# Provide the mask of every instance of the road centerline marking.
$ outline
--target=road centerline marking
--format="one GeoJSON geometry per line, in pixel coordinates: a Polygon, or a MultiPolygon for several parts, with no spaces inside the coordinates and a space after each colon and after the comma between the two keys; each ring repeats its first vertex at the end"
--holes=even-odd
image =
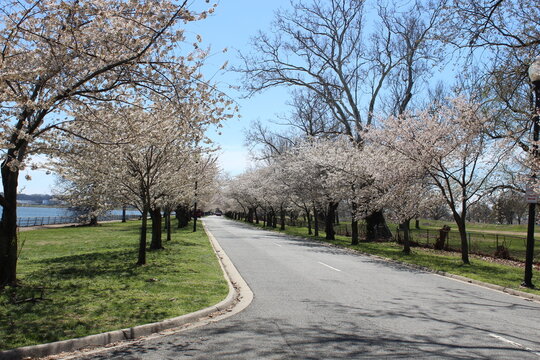
{"type": "Polygon", "coordinates": [[[331,266],[322,262],[317,262],[320,264],[333,270],[339,272],[341,272],[341,270],[331,266]]]}
{"type": "Polygon", "coordinates": [[[275,243],[273,244],[277,246],[279,247],[282,247],[282,245],[275,243]]]}
{"type": "Polygon", "coordinates": [[[494,334],[490,333],[489,335],[492,337],[521,349],[525,350],[534,354],[540,357],[540,353],[533,350],[521,344],[505,338],[501,336],[494,334]]]}

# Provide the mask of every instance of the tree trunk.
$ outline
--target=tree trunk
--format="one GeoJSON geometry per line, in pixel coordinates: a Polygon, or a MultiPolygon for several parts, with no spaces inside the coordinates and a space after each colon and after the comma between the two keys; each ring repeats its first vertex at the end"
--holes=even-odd
{"type": "Polygon", "coordinates": [[[188,208],[185,206],[178,206],[175,211],[177,220],[178,220],[178,228],[183,228],[189,225],[189,215],[188,208]]]}
{"type": "Polygon", "coordinates": [[[0,224],[0,290],[7,285],[16,285],[17,259],[18,242],[17,235],[17,197],[18,179],[19,171],[11,171],[8,166],[4,163],[1,170],[4,193],[4,200],[2,218],[0,224]]]}
{"type": "Polygon", "coordinates": [[[88,225],[91,226],[97,226],[98,224],[98,220],[97,216],[94,216],[94,215],[90,217],[90,220],[88,225]]]}
{"type": "Polygon", "coordinates": [[[419,219],[415,219],[415,227],[416,229],[420,229],[420,226],[419,219]]]}
{"type": "Polygon", "coordinates": [[[280,230],[284,231],[285,229],[285,211],[283,207],[283,205],[281,205],[280,210],[280,230]]]}
{"type": "Polygon", "coordinates": [[[126,206],[123,206],[122,209],[122,221],[120,222],[125,223],[126,221],[126,206]]]}
{"type": "Polygon", "coordinates": [[[139,248],[137,265],[145,265],[146,263],[146,256],[147,230],[147,226],[148,210],[144,207],[142,214],[141,232],[140,233],[139,248]]]}
{"type": "Polygon", "coordinates": [[[254,208],[255,222],[257,224],[259,224],[259,218],[257,210],[257,208],[254,208]]]}
{"type": "Polygon", "coordinates": [[[376,211],[371,214],[365,218],[366,224],[366,240],[369,241],[383,240],[386,241],[390,240],[392,235],[387,225],[382,211],[376,211]]]}
{"type": "Polygon", "coordinates": [[[410,244],[410,219],[409,219],[405,221],[399,226],[403,229],[404,234],[403,245],[404,243],[403,252],[404,253],[408,255],[411,253],[410,244]]]}
{"type": "Polygon", "coordinates": [[[358,221],[356,217],[357,207],[358,207],[357,203],[353,201],[351,204],[351,216],[352,220],[351,225],[351,245],[357,245],[360,243],[359,242],[358,221]]]}
{"type": "Polygon", "coordinates": [[[358,245],[359,243],[359,235],[358,224],[358,220],[352,220],[351,223],[351,245],[358,245]]]}
{"type": "Polygon", "coordinates": [[[469,257],[468,241],[467,237],[465,221],[465,217],[454,214],[454,218],[458,227],[461,243],[461,250],[462,260],[464,264],[470,264],[469,257]]]}
{"type": "Polygon", "coordinates": [[[171,232],[172,231],[171,226],[171,211],[167,211],[166,216],[166,221],[167,237],[166,239],[167,241],[171,241],[172,237],[171,232]]]}
{"type": "Polygon", "coordinates": [[[319,236],[319,215],[316,207],[314,205],[314,236],[317,237],[319,236]]]}
{"type": "Polygon", "coordinates": [[[334,222],[335,220],[335,212],[337,208],[338,204],[333,202],[329,202],[327,215],[325,221],[325,227],[326,239],[329,240],[335,240],[334,222]]]}
{"type": "Polygon", "coordinates": [[[247,222],[252,223],[253,223],[254,217],[254,210],[253,208],[249,208],[248,210],[247,219],[246,217],[247,222]]]}
{"type": "MultiPolygon", "coordinates": [[[[193,232],[196,232],[197,230],[197,219],[198,221],[197,212],[197,202],[196,200],[194,204],[193,217],[193,232]]],[[[196,184],[197,186],[197,181],[196,184]]]]}
{"type": "Polygon", "coordinates": [[[312,235],[313,234],[312,229],[312,218],[310,213],[309,210],[306,209],[306,212],[307,216],[306,216],[308,227],[308,235],[312,235]]]}
{"type": "Polygon", "coordinates": [[[158,250],[163,249],[162,242],[162,217],[160,207],[155,209],[150,209],[150,213],[152,221],[152,238],[150,246],[150,250],[158,250]]]}

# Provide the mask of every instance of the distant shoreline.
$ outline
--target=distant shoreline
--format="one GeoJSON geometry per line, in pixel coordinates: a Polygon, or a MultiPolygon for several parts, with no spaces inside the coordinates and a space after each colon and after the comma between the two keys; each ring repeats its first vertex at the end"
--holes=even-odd
{"type": "Polygon", "coordinates": [[[69,206],[60,204],[56,205],[50,204],[52,205],[35,204],[31,204],[17,203],[17,207],[31,207],[50,208],[69,208],[67,207],[69,206]]]}

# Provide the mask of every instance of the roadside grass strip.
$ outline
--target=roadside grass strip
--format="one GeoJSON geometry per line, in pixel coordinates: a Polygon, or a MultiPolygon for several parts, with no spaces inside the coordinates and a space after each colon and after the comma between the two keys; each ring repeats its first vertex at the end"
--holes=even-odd
{"type": "Polygon", "coordinates": [[[324,231],[320,231],[318,237],[308,234],[307,227],[299,227],[287,226],[285,231],[253,224],[255,226],[268,230],[278,231],[289,235],[298,236],[345,248],[353,249],[365,253],[404,263],[419,266],[434,271],[447,273],[461,276],[479,281],[533,294],[540,295],[540,271],[533,269],[533,281],[537,286],[536,290],[521,287],[524,275],[524,268],[500,264],[484,260],[480,256],[470,255],[471,264],[467,265],[462,263],[460,254],[455,252],[439,251],[417,247],[412,248],[411,254],[407,255],[402,252],[403,247],[395,242],[362,242],[358,245],[353,246],[349,237],[336,235],[336,241],[326,240],[324,231]]]}
{"type": "Polygon", "coordinates": [[[0,292],[0,350],[80,337],[159,321],[193,312],[217,303],[226,297],[229,290],[216,257],[201,224],[198,232],[193,233],[190,227],[177,230],[173,221],[172,241],[163,241],[165,250],[148,251],[146,266],[136,266],[140,221],[123,223],[108,223],[93,227],[76,227],[30,231],[18,234],[23,245],[18,265],[21,286],[14,288],[9,287],[0,292]]]}

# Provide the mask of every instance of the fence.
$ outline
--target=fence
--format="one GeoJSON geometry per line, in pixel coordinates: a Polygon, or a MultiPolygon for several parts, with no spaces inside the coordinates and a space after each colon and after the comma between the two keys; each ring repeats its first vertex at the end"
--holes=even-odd
{"type": "MultiPolygon", "coordinates": [[[[467,239],[470,253],[484,256],[510,258],[520,261],[524,261],[526,252],[526,236],[519,236],[503,234],[495,234],[467,232],[467,239]]],[[[411,242],[420,246],[433,247],[434,243],[439,237],[439,231],[427,229],[410,229],[410,236],[411,242]]],[[[461,239],[458,231],[449,231],[445,247],[447,250],[461,251],[461,239]]],[[[540,262],[540,242],[537,238],[535,241],[535,247],[534,262],[540,262]]],[[[398,230],[394,232],[396,240],[403,238],[403,230],[398,230]]]]}
{"type": "MultiPolygon", "coordinates": [[[[467,239],[470,253],[485,256],[507,258],[524,262],[526,251],[526,237],[513,235],[467,232],[467,239]]],[[[439,231],[432,229],[411,229],[410,234],[411,242],[417,246],[432,247],[439,237],[439,231]]],[[[458,231],[449,231],[445,246],[446,250],[461,251],[461,239],[458,231]]],[[[352,232],[350,223],[334,224],[334,229],[337,235],[346,236],[350,237],[352,232]]],[[[307,227],[308,223],[302,219],[292,220],[288,219],[287,225],[292,226],[307,227]]],[[[537,239],[535,242],[534,263],[540,263],[540,240],[537,239]]],[[[360,222],[358,227],[360,239],[365,238],[366,229],[365,223],[360,222]]],[[[399,230],[391,229],[395,240],[403,239],[403,231],[399,230]]],[[[319,229],[324,232],[324,222],[319,222],[319,229]]]]}
{"type": "MultiPolygon", "coordinates": [[[[334,230],[336,235],[347,236],[351,236],[352,229],[350,223],[341,223],[337,224],[334,224],[334,230]]],[[[301,227],[308,227],[308,222],[300,219],[291,220],[293,219],[287,219],[286,225],[290,226],[301,227]]],[[[365,227],[365,223],[359,221],[358,229],[360,238],[365,237],[366,230],[365,227]]],[[[323,221],[319,221],[319,230],[323,232],[325,228],[325,224],[323,221]]],[[[313,231],[314,227],[314,223],[312,220],[311,226],[313,231]]]]}
{"type": "MultiPolygon", "coordinates": [[[[58,216],[54,217],[31,217],[17,218],[17,226],[22,227],[40,226],[47,225],[61,224],[78,223],[80,222],[80,218],[76,216],[58,216]]],[[[107,215],[98,217],[98,221],[105,221],[122,220],[122,215],[107,215]]],[[[126,219],[130,220],[140,218],[140,215],[135,215],[126,215],[126,219]]]]}

